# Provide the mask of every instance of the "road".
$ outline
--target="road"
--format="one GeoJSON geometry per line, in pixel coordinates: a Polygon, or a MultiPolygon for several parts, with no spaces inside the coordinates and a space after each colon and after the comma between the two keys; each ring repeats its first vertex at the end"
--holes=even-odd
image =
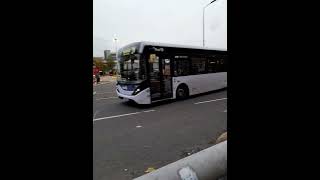
{"type": "Polygon", "coordinates": [[[106,84],[94,86],[93,107],[93,180],[128,180],[143,175],[145,170],[150,167],[157,169],[161,167],[184,157],[189,153],[196,152],[205,148],[212,146],[211,141],[216,139],[219,135],[227,130],[227,90],[218,91],[190,98],[183,101],[169,101],[147,106],[136,105],[117,98],[115,91],[115,83],[108,83],[106,84]]]}

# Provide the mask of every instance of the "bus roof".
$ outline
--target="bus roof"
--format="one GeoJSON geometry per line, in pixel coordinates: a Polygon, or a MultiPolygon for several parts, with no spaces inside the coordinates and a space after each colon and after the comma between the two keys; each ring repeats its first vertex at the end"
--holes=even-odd
{"type": "Polygon", "coordinates": [[[140,42],[142,46],[151,45],[151,46],[155,46],[172,47],[181,48],[196,49],[209,50],[224,51],[228,51],[225,49],[217,49],[217,48],[215,49],[206,47],[196,46],[187,45],[175,44],[166,43],[154,42],[142,41],[140,42]]]}
{"type": "Polygon", "coordinates": [[[137,42],[131,43],[125,46],[118,50],[120,50],[124,48],[129,47],[133,45],[138,45],[140,44],[139,52],[141,53],[143,49],[143,47],[149,45],[153,46],[170,47],[180,48],[193,49],[209,50],[222,51],[228,51],[225,49],[215,49],[206,47],[196,46],[187,45],[171,44],[167,43],[153,42],[143,41],[139,41],[141,42],[137,42]]]}

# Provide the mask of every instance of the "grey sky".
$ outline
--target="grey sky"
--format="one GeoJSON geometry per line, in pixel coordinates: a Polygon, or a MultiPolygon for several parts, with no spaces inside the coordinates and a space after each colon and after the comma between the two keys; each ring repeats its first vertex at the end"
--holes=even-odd
{"type": "MultiPolygon", "coordinates": [[[[150,41],[168,43],[202,46],[202,8],[213,0],[93,0],[93,56],[103,56],[103,50],[108,49],[115,51],[115,44],[112,39],[115,35],[119,39],[117,43],[118,48],[130,43],[138,41],[150,41]]],[[[206,47],[223,49],[227,49],[227,0],[218,0],[206,8],[205,15],[205,33],[206,47]]]]}

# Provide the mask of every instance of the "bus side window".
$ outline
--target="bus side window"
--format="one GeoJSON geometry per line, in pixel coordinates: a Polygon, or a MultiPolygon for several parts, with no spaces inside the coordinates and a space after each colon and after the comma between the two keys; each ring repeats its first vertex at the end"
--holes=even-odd
{"type": "Polygon", "coordinates": [[[177,68],[178,70],[177,66],[178,68],[178,64],[177,60],[174,60],[174,76],[177,77],[178,75],[177,68]]]}
{"type": "Polygon", "coordinates": [[[206,73],[206,60],[205,58],[197,57],[191,57],[192,70],[192,74],[196,75],[197,74],[202,74],[206,73]]]}
{"type": "Polygon", "coordinates": [[[226,72],[226,57],[228,56],[219,56],[217,59],[217,67],[216,70],[217,68],[216,72],[226,72]]]}
{"type": "Polygon", "coordinates": [[[223,57],[221,57],[220,62],[220,72],[224,72],[224,61],[223,57]]]}
{"type": "Polygon", "coordinates": [[[224,60],[223,63],[224,61],[223,66],[223,72],[227,72],[227,68],[228,58],[227,56],[223,56],[224,60]]]}
{"type": "Polygon", "coordinates": [[[208,73],[215,73],[216,71],[216,60],[213,58],[209,58],[208,61],[207,67],[208,73]]]}
{"type": "Polygon", "coordinates": [[[189,64],[190,66],[190,64],[188,59],[184,59],[180,62],[182,62],[182,65],[180,69],[181,73],[181,75],[185,76],[191,74],[189,73],[190,69],[189,64]]]}
{"type": "Polygon", "coordinates": [[[174,59],[174,76],[184,76],[189,75],[189,64],[188,59],[174,59]]]}

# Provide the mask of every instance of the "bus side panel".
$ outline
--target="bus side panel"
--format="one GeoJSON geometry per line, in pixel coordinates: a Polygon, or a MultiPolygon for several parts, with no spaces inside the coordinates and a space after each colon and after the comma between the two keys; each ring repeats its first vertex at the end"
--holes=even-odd
{"type": "Polygon", "coordinates": [[[178,86],[182,83],[184,83],[189,87],[189,91],[190,95],[193,95],[210,91],[221,89],[227,87],[227,72],[222,72],[218,73],[204,74],[197,75],[183,76],[177,77],[173,77],[173,97],[176,98],[176,90],[178,86]]]}

